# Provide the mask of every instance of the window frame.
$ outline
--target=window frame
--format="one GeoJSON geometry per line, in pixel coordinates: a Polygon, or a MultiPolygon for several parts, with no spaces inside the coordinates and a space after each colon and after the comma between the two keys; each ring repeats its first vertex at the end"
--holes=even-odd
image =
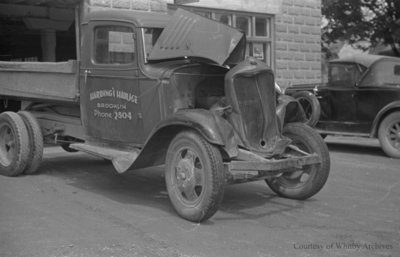
{"type": "Polygon", "coordinates": [[[138,49],[137,33],[136,28],[132,23],[118,22],[109,22],[96,21],[95,23],[93,22],[90,28],[92,37],[90,42],[91,46],[91,50],[90,61],[92,66],[95,67],[120,67],[124,68],[131,67],[137,67],[138,53],[137,49],[138,49]],[[96,61],[96,34],[95,32],[98,27],[123,27],[128,28],[132,31],[134,44],[134,55],[132,61],[127,63],[100,63],[96,61]]]}

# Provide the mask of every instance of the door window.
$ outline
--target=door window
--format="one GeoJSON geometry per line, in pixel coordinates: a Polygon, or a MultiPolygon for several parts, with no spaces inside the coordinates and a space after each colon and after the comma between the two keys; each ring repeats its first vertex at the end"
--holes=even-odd
{"type": "Polygon", "coordinates": [[[336,87],[352,87],[357,83],[361,76],[361,73],[356,65],[352,64],[333,64],[330,66],[329,75],[329,81],[331,86],[336,87]]]}
{"type": "Polygon", "coordinates": [[[134,33],[132,28],[123,26],[99,26],[94,29],[94,56],[93,61],[97,64],[126,64],[133,63],[135,56],[135,48],[134,33]]]}

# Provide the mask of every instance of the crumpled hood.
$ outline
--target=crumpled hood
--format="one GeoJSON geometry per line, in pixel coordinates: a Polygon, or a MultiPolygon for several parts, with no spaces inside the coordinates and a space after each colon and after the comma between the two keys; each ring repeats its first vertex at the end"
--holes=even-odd
{"type": "Polygon", "coordinates": [[[163,31],[152,50],[148,58],[151,61],[187,57],[201,58],[211,60],[219,65],[232,64],[236,64],[244,59],[245,41],[245,37],[243,33],[233,28],[179,8],[174,14],[171,20],[163,31]]]}

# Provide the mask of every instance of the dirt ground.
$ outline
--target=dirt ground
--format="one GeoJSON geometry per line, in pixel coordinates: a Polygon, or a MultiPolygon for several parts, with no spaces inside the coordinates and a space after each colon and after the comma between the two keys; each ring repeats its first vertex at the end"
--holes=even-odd
{"type": "Polygon", "coordinates": [[[58,148],[46,148],[44,161],[39,174],[14,178],[0,176],[0,257],[89,256],[117,257],[122,256],[146,256],[150,257],[173,256],[186,257],[193,256],[216,257],[220,256],[239,257],[252,256],[256,257],[369,256],[400,256],[400,160],[390,159],[383,154],[376,141],[328,137],[332,163],[331,173],[326,185],[320,193],[306,201],[297,201],[279,198],[262,181],[227,187],[222,205],[216,215],[203,224],[190,223],[178,217],[169,201],[164,182],[162,166],[118,175],[114,173],[111,165],[102,160],[80,153],[69,154],[58,148]]]}

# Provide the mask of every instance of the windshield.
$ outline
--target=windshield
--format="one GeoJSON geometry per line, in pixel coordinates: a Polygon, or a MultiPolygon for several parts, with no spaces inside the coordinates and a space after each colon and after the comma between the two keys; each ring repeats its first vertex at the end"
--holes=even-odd
{"type": "Polygon", "coordinates": [[[163,30],[163,28],[143,28],[143,37],[144,47],[145,61],[147,64],[147,58],[152,50],[161,33],[163,30]]]}

